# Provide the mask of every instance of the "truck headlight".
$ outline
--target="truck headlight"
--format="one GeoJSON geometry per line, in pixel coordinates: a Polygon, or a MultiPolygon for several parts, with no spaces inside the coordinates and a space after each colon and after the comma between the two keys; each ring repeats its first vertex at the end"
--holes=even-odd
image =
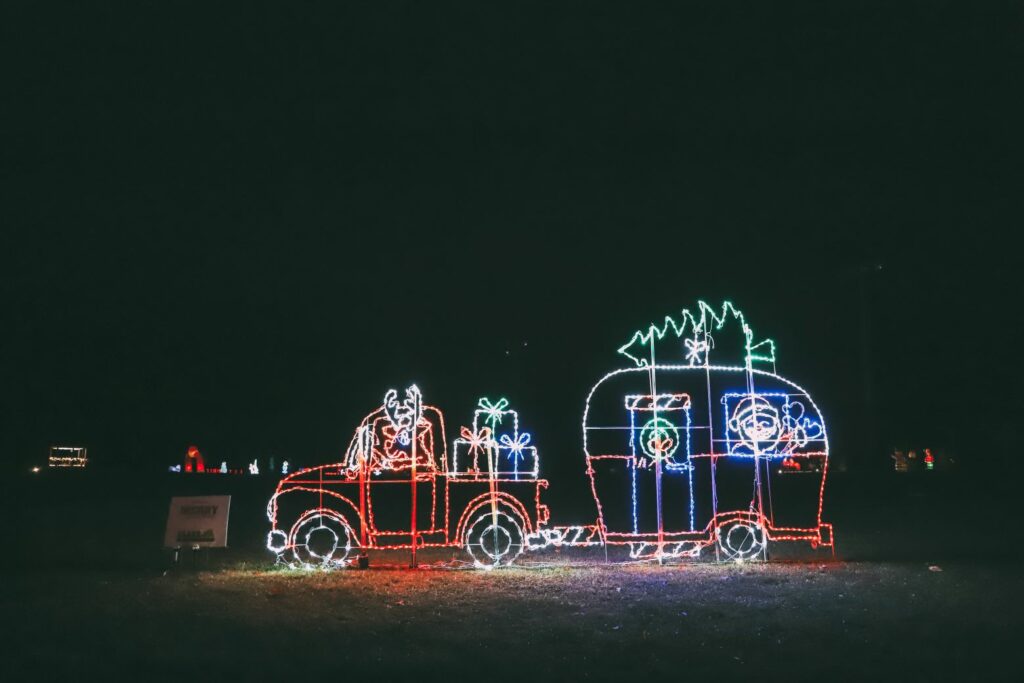
{"type": "Polygon", "coordinates": [[[287,546],[287,536],[282,530],[273,530],[268,533],[267,542],[267,548],[273,552],[279,554],[283,552],[287,546]]]}

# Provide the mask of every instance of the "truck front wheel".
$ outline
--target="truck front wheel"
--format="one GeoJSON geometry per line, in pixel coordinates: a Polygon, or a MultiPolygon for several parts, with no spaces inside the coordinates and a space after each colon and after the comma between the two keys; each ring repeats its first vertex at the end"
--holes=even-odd
{"type": "Polygon", "coordinates": [[[512,564],[525,548],[523,527],[519,519],[500,509],[492,510],[490,505],[485,505],[475,513],[465,532],[464,545],[476,566],[487,569],[512,564]]]}
{"type": "Polygon", "coordinates": [[[354,533],[343,517],[329,510],[316,510],[308,513],[292,528],[291,543],[294,558],[300,567],[330,569],[346,567],[346,561],[354,544],[354,533]]]}

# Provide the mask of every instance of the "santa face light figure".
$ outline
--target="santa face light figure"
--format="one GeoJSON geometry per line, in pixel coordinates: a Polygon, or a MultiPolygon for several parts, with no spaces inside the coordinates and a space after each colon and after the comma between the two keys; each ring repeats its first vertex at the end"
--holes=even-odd
{"type": "Polygon", "coordinates": [[[738,402],[729,424],[730,429],[741,435],[744,445],[755,453],[773,452],[776,448],[783,433],[782,422],[778,410],[769,403],[765,398],[756,395],[745,398],[738,402]]]}

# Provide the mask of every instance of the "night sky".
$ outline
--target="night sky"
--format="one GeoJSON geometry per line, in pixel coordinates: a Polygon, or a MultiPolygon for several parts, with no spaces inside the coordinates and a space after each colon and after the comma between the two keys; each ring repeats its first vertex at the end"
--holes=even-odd
{"type": "Polygon", "coordinates": [[[435,6],[414,2],[315,12],[313,6],[94,4],[46,10],[31,2],[5,7],[2,190],[3,257],[0,458],[11,467],[44,461],[49,444],[86,445],[96,465],[165,469],[195,442],[210,461],[237,464],[272,455],[312,466],[339,456],[359,419],[377,405],[386,389],[416,382],[456,429],[469,421],[477,396],[507,395],[538,443],[548,477],[583,476],[579,425],[586,391],[602,374],[624,364],[615,351],[635,330],[698,301],[734,300],[759,334],[778,341],[778,371],[808,388],[832,423],[833,453],[852,468],[885,466],[891,444],[949,448],[973,464],[1003,450],[1019,431],[1020,258],[1024,11],[1019,3],[806,3],[781,8],[754,3],[696,3],[669,15],[667,6],[435,6]],[[877,451],[865,446],[865,419],[878,415],[877,451]],[[864,408],[865,358],[875,404],[864,408]]]}

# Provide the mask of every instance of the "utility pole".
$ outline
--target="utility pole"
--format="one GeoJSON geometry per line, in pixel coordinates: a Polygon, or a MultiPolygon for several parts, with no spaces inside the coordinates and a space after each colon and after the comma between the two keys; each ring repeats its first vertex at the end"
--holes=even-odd
{"type": "Polygon", "coordinates": [[[881,271],[883,265],[874,261],[863,264],[858,268],[860,321],[859,328],[859,347],[863,428],[862,449],[866,452],[862,457],[868,457],[867,463],[870,467],[876,453],[878,435],[874,396],[875,392],[872,363],[871,294],[870,274],[881,271]]]}
{"type": "Polygon", "coordinates": [[[411,439],[410,451],[411,455],[411,522],[410,526],[411,534],[411,555],[410,568],[417,568],[417,490],[418,486],[417,477],[417,430],[422,413],[421,395],[417,387],[413,385],[413,391],[408,392],[413,404],[412,410],[411,439]]]}

